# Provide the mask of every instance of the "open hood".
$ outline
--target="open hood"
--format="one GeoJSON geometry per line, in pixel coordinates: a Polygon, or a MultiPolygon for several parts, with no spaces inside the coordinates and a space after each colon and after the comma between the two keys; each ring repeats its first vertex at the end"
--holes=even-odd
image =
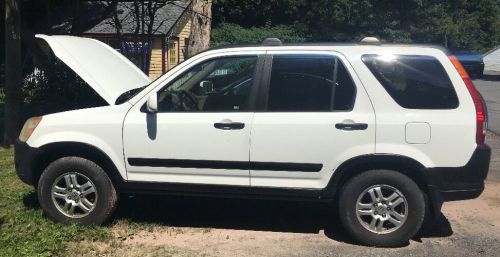
{"type": "Polygon", "coordinates": [[[36,37],[46,41],[56,56],[74,71],[102,97],[106,101],[113,106],[118,97],[123,93],[129,90],[147,85],[152,81],[137,67],[130,61],[118,52],[109,46],[97,40],[87,38],[68,36],[58,36],[36,35],[36,37]]]}

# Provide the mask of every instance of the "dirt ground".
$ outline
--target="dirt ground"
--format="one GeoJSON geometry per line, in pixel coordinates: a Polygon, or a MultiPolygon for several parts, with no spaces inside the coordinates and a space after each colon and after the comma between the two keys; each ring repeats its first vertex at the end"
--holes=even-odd
{"type": "Polygon", "coordinates": [[[500,137],[489,133],[487,140],[494,150],[485,192],[478,199],[445,203],[442,210],[443,216],[437,220],[427,223],[419,234],[404,247],[386,249],[361,246],[350,240],[339,225],[324,226],[335,222],[336,216],[328,206],[310,203],[216,199],[200,199],[176,197],[131,197],[122,202],[116,215],[118,219],[130,221],[125,225],[118,223],[112,227],[119,240],[108,244],[93,245],[85,243],[73,246],[82,252],[89,255],[120,256],[219,256],[225,257],[251,256],[412,256],[500,256],[500,137]],[[140,224],[131,230],[130,224],[140,224]]]}

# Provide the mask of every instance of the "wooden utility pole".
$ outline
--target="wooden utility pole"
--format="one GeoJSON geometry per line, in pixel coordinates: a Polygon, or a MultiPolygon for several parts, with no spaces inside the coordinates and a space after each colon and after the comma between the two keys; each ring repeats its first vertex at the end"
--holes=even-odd
{"type": "Polygon", "coordinates": [[[3,146],[7,147],[15,142],[19,132],[21,110],[22,96],[21,90],[22,84],[21,46],[21,27],[20,0],[5,0],[5,88],[5,95],[4,120],[5,118],[3,141],[3,146]]]}
{"type": "Polygon", "coordinates": [[[191,29],[188,51],[188,56],[192,56],[208,48],[210,43],[211,21],[211,8],[212,0],[192,0],[191,29]]]}

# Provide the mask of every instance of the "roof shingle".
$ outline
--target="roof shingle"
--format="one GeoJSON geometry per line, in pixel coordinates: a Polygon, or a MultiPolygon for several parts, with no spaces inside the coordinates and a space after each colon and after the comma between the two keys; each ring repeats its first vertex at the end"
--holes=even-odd
{"type": "MultiPolygon", "coordinates": [[[[155,14],[155,18],[153,23],[152,34],[157,35],[164,35],[168,33],[187,8],[189,7],[190,1],[167,1],[164,5],[158,8],[155,14]]],[[[119,2],[116,7],[118,16],[119,23],[121,24],[121,34],[134,34],[137,27],[134,3],[132,2],[119,2]]],[[[92,34],[117,34],[116,23],[113,18],[114,14],[103,20],[95,26],[84,33],[92,34]]],[[[147,34],[147,24],[143,30],[140,21],[139,23],[138,34],[147,34]]],[[[149,24],[149,20],[146,14],[145,22],[149,24]]],[[[139,4],[140,7],[143,4],[139,4]]]]}

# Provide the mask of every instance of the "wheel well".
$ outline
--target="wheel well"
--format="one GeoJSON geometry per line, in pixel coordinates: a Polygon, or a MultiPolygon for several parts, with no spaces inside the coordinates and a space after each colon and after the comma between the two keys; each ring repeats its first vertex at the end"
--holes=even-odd
{"type": "Polygon", "coordinates": [[[74,156],[84,158],[93,161],[103,169],[109,176],[115,186],[119,186],[123,180],[116,167],[109,157],[101,150],[89,144],[73,142],[63,142],[61,143],[53,143],[41,147],[39,153],[36,157],[33,168],[35,173],[34,180],[34,185],[37,186],[39,178],[47,166],[54,161],[63,157],[74,156]]]}
{"type": "Polygon", "coordinates": [[[421,188],[424,193],[428,192],[428,185],[424,170],[425,167],[417,161],[408,157],[393,155],[368,155],[364,156],[356,157],[345,162],[336,169],[325,191],[325,197],[336,198],[340,189],[348,180],[357,175],[370,170],[379,169],[385,169],[397,171],[407,176],[411,179],[421,188]]]}

